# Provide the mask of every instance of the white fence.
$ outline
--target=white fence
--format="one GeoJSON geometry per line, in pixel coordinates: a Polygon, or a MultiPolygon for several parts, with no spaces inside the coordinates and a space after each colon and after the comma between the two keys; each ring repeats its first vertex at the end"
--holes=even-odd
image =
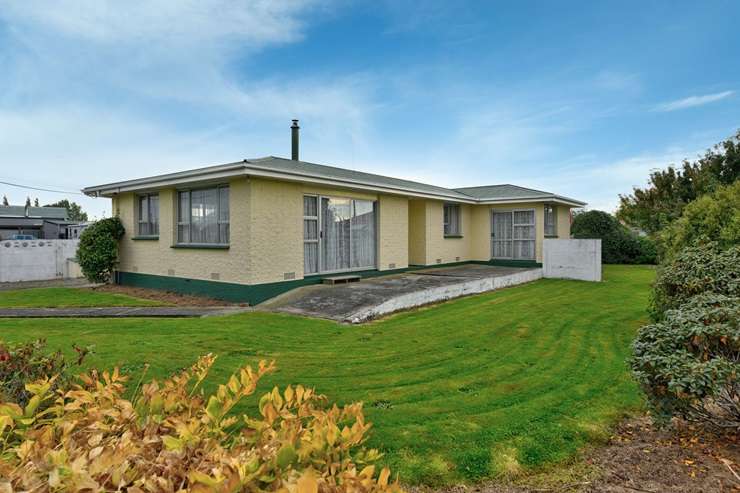
{"type": "Polygon", "coordinates": [[[42,280],[81,277],[81,272],[75,258],[79,240],[1,240],[0,245],[0,282],[9,282],[42,280]]]}
{"type": "Polygon", "coordinates": [[[601,239],[545,239],[543,243],[543,275],[547,278],[561,278],[591,281],[601,281],[602,277],[601,244],[601,239]]]}

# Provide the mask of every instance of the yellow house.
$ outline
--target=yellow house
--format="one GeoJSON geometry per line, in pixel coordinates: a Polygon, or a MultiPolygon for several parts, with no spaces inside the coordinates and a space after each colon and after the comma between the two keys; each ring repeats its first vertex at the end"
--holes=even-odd
{"type": "Polygon", "coordinates": [[[111,197],[113,214],[121,218],[126,232],[119,245],[118,283],[159,288],[255,304],[298,286],[320,282],[322,277],[351,272],[364,277],[401,271],[425,266],[467,262],[530,266],[541,264],[544,237],[570,238],[570,210],[586,203],[555,194],[511,185],[499,185],[452,189],[297,160],[297,124],[294,128],[293,159],[267,157],[84,188],[86,195],[111,197]]]}

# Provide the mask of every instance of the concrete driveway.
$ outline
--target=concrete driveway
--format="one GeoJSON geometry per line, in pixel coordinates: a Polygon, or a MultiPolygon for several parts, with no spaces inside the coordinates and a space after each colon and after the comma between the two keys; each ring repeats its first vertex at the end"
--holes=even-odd
{"type": "Polygon", "coordinates": [[[542,268],[517,268],[470,264],[462,266],[427,269],[402,274],[364,279],[356,283],[333,285],[317,285],[300,288],[262,304],[257,308],[322,318],[326,318],[342,322],[359,323],[390,313],[409,308],[532,281],[542,277],[542,268]]]}

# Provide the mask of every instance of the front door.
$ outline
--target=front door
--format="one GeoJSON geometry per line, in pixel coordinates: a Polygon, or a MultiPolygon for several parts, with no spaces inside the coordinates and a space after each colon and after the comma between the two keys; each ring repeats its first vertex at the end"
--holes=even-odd
{"type": "Polygon", "coordinates": [[[523,210],[492,211],[491,220],[492,241],[491,254],[492,258],[497,259],[532,260],[536,259],[535,244],[536,235],[535,220],[535,211],[530,209],[523,210]]]}

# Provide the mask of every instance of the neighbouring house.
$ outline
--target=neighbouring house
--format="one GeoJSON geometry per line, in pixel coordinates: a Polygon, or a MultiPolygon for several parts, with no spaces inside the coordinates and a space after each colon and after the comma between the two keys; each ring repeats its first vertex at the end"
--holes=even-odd
{"type": "Polygon", "coordinates": [[[111,198],[113,214],[121,218],[126,230],[119,249],[120,261],[116,282],[207,295],[219,298],[256,303],[298,286],[318,282],[324,276],[350,272],[370,276],[422,266],[469,262],[532,266],[542,262],[542,242],[545,237],[570,238],[570,210],[586,203],[552,193],[507,184],[453,189],[298,160],[298,126],[294,121],[292,159],[268,157],[89,187],[82,191],[91,196],[111,198]]]}
{"type": "Polygon", "coordinates": [[[66,239],[79,239],[82,232],[94,222],[92,221],[84,221],[82,222],[67,224],[66,229],[66,239]]]}
{"type": "Polygon", "coordinates": [[[62,207],[11,206],[0,206],[0,240],[8,239],[16,235],[30,235],[37,239],[55,239],[66,238],[66,227],[69,222],[67,209],[62,207]]]}

